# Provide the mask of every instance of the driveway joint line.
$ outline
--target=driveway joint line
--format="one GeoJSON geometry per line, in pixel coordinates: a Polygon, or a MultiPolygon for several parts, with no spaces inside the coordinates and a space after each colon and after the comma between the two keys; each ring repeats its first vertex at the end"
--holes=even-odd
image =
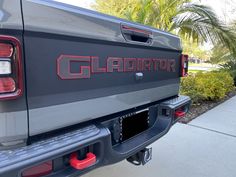
{"type": "Polygon", "coordinates": [[[201,129],[208,131],[214,132],[215,133],[224,135],[229,136],[235,138],[236,138],[236,135],[233,135],[226,133],[211,129],[206,128],[199,126],[190,124],[186,124],[189,126],[201,129]]]}

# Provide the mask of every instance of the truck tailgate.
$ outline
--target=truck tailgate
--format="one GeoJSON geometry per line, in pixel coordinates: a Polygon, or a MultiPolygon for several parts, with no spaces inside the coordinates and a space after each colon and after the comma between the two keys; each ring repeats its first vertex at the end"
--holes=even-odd
{"type": "Polygon", "coordinates": [[[27,94],[29,113],[29,129],[30,135],[34,135],[72,125],[129,109],[173,96],[178,95],[179,85],[179,71],[181,50],[179,38],[167,33],[112,17],[87,10],[59,3],[46,1],[29,1],[23,0],[23,9],[25,29],[24,35],[27,88],[27,94]]]}

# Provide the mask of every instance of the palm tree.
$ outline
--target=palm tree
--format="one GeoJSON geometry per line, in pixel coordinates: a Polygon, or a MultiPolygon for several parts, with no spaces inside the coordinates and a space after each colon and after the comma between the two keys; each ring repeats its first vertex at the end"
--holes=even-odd
{"type": "Polygon", "coordinates": [[[106,13],[130,20],[136,22],[148,25],[167,31],[174,33],[181,36],[183,38],[192,41],[200,43],[205,42],[210,42],[213,44],[218,44],[220,43],[225,46],[236,56],[236,35],[234,31],[223,23],[216,14],[211,8],[206,6],[193,3],[189,0],[118,0],[96,0],[96,4],[94,8],[101,12],[106,13]]]}

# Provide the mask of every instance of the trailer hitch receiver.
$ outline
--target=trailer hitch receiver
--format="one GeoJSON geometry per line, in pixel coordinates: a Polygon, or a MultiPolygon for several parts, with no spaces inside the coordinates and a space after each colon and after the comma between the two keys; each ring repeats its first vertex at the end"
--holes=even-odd
{"type": "Polygon", "coordinates": [[[132,156],[128,158],[127,157],[127,161],[137,166],[140,165],[144,165],[148,163],[152,158],[152,148],[146,148],[144,149],[132,156]]]}

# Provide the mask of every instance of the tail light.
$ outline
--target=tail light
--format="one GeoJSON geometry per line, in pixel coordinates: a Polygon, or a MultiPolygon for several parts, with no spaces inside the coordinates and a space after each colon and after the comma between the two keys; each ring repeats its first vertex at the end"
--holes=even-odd
{"type": "Polygon", "coordinates": [[[9,36],[0,36],[0,100],[11,99],[17,98],[17,97],[21,96],[23,90],[22,71],[21,57],[22,57],[21,51],[21,47],[20,42],[16,38],[9,36]]]}
{"type": "Polygon", "coordinates": [[[180,70],[181,74],[180,73],[181,77],[186,77],[188,74],[188,55],[183,55],[182,53],[181,58],[181,72],[180,70]]]}

